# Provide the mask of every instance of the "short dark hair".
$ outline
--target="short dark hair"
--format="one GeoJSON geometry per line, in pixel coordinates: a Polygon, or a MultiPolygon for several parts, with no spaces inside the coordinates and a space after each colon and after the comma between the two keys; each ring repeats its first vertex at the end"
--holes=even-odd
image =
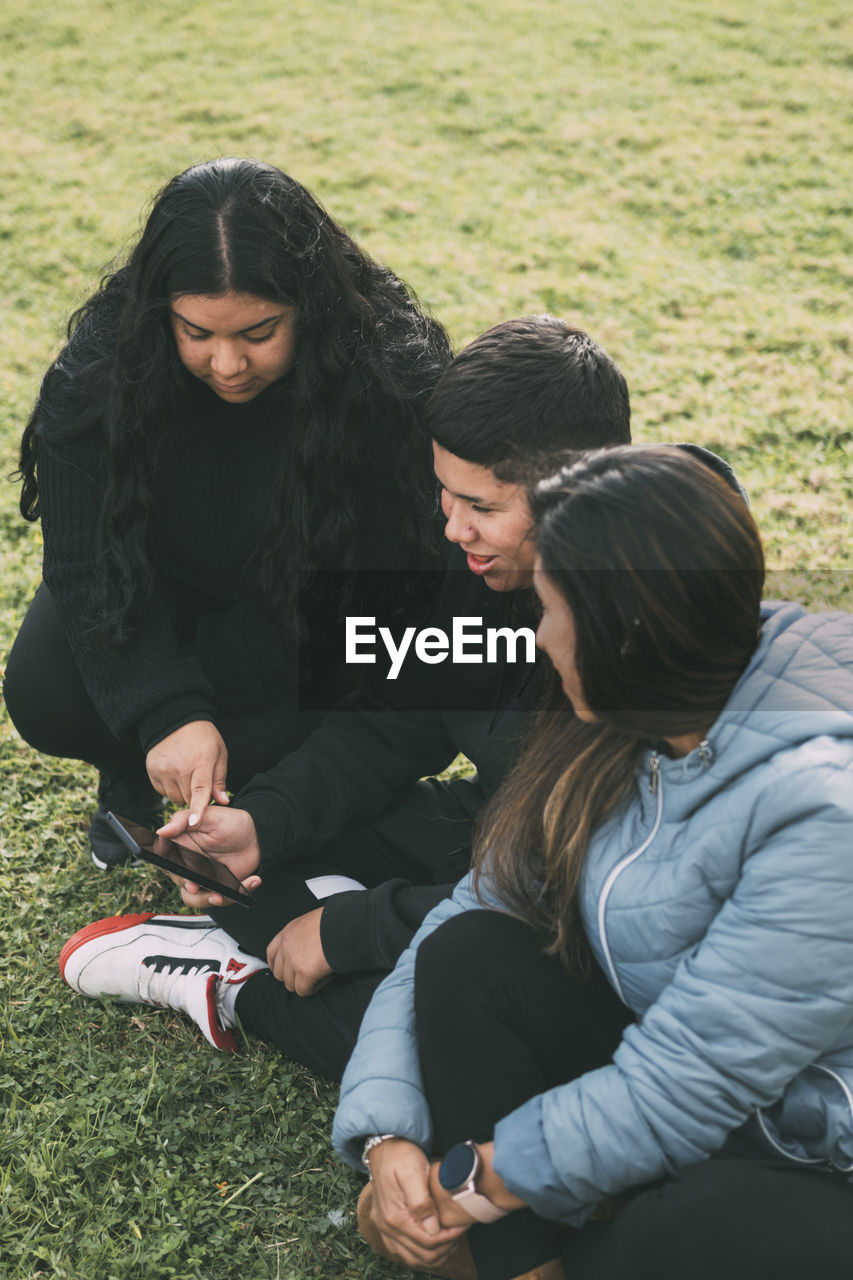
{"type": "Polygon", "coordinates": [[[628,385],[617,365],[588,334],[548,314],[510,320],[493,327],[469,344],[444,372],[427,405],[426,425],[436,443],[465,460],[492,469],[500,479],[517,481],[550,468],[536,462],[562,452],[631,443],[628,385]]]}

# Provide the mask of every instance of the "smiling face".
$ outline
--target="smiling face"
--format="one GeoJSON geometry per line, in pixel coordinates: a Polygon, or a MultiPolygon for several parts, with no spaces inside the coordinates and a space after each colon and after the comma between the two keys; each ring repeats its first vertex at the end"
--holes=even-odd
{"type": "Polygon", "coordinates": [[[576,663],[576,633],[573,615],[564,597],[537,560],[534,581],[535,589],[542,605],[542,614],[536,635],[537,646],[545,652],[561,679],[564,693],[570,702],[578,719],[590,723],[598,719],[587,704],[576,663]]]}
{"type": "Polygon", "coordinates": [[[180,360],[190,373],[204,382],[222,399],[230,403],[245,403],[252,400],[289,370],[293,362],[296,337],[296,308],[288,305],[272,302],[251,294],[227,293],[220,295],[182,295],[174,297],[170,306],[171,325],[180,360]]]}
{"type": "Polygon", "coordinates": [[[483,580],[494,591],[514,591],[531,585],[535,549],[528,536],[531,528],[531,519],[523,487],[498,480],[490,469],[464,460],[433,441],[434,469],[442,489],[441,504],[446,520],[445,537],[460,545],[467,555],[469,569],[483,580]]]}

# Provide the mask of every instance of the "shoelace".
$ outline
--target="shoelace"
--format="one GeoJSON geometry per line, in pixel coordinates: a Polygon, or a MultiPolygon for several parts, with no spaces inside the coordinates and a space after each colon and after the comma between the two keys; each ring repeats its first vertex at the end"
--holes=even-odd
{"type": "Polygon", "coordinates": [[[173,964],[166,963],[159,965],[150,961],[143,961],[140,974],[139,989],[141,999],[146,1003],[169,1008],[193,1016],[194,1011],[189,1006],[192,994],[192,979],[216,971],[207,963],[199,963],[175,960],[173,964]]]}

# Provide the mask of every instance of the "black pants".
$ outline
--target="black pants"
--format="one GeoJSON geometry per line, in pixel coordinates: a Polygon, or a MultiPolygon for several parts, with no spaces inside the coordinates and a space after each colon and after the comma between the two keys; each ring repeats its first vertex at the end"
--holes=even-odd
{"type": "Polygon", "coordinates": [[[287,1057],[306,1066],[311,1072],[339,1082],[357,1039],[362,1018],[375,989],[386,975],[382,973],[349,976],[338,979],[311,997],[300,997],[290,992],[274,978],[270,970],[264,970],[248,980],[237,997],[236,1013],[244,1030],[277,1047],[287,1057]]]}
{"type": "MultiPolygon", "coordinates": [[[[102,770],[114,771],[142,780],[146,777],[144,754],[135,736],[115,737],[94,707],[84,686],[49,592],[43,584],[37,591],[22,624],[7,661],[3,695],[11,718],[22,738],[39,751],[59,757],[84,760],[102,770]]],[[[275,704],[258,710],[242,712],[217,710],[216,723],[228,750],[228,787],[236,791],[256,773],[269,768],[295,747],[319,724],[324,713],[294,709],[288,705],[275,704]]]]}
{"type": "Polygon", "coordinates": [[[295,996],[268,973],[249,980],[237,998],[237,1013],[245,1030],[278,1047],[284,1054],[332,1080],[339,1080],[356,1040],[363,1014],[372,994],[432,907],[448,894],[467,868],[470,821],[461,808],[455,821],[448,796],[439,783],[423,783],[409,789],[392,809],[374,823],[352,828],[332,842],[318,859],[288,862],[268,872],[251,908],[213,908],[209,913],[248,952],[264,959],[269,942],[291,920],[313,910],[320,904],[305,882],[315,877],[340,872],[364,884],[365,892],[328,899],[326,909],[341,931],[341,937],[323,937],[324,948],[336,974],[329,985],[310,997],[295,996]]]}
{"type": "MultiPolygon", "coordinates": [[[[743,1134],[735,1134],[720,1154],[654,1186],[640,1188],[613,1221],[591,1221],[581,1229],[561,1228],[524,1210],[492,1225],[472,1227],[469,1238],[482,1280],[507,1280],[562,1254],[570,1280],[803,1280],[811,1275],[848,1275],[853,1257],[853,1189],[843,1176],[812,1171],[760,1153],[743,1134]]],[[[465,1138],[488,1141],[498,1120],[533,1096],[609,1061],[628,1016],[598,971],[584,982],[569,979],[557,960],[543,955],[529,927],[497,912],[475,911],[450,919],[420,946],[416,968],[416,1019],[425,1091],[430,1102],[439,1150],[465,1138]]]]}

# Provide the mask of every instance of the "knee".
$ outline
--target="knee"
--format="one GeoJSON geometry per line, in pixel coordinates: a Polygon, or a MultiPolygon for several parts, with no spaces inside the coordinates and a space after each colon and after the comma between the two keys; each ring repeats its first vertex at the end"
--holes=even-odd
{"type": "Polygon", "coordinates": [[[7,662],[6,672],[2,686],[3,698],[10,720],[23,740],[37,749],[42,749],[38,740],[41,718],[38,714],[31,682],[27,680],[20,664],[16,660],[14,646],[7,662]]]}
{"type": "Polygon", "coordinates": [[[418,949],[416,960],[416,984],[419,1000],[430,997],[432,992],[445,1008],[450,1000],[466,1004],[476,995],[482,996],[489,987],[509,980],[519,972],[520,952],[529,953],[538,952],[540,944],[532,928],[521,920],[498,911],[474,909],[450,918],[425,939],[418,949]]]}
{"type": "Polygon", "coordinates": [[[41,585],[25,617],[8,657],[3,685],[3,696],[12,723],[24,741],[40,752],[58,756],[73,756],[81,754],[75,748],[84,727],[94,714],[47,588],[41,585]]]}
{"type": "Polygon", "coordinates": [[[48,627],[52,621],[52,603],[43,585],[37,592],[23,621],[8,656],[3,684],[3,697],[10,718],[21,737],[32,746],[43,751],[43,727],[49,719],[45,712],[50,700],[50,689],[53,679],[53,664],[45,663],[42,652],[42,638],[46,619],[48,627]]]}
{"type": "Polygon", "coordinates": [[[53,713],[54,703],[46,694],[46,683],[34,678],[27,665],[15,661],[15,650],[10,654],[3,685],[3,697],[9,717],[21,738],[37,751],[49,754],[64,754],[56,749],[57,739],[62,733],[62,726],[53,713]]]}

